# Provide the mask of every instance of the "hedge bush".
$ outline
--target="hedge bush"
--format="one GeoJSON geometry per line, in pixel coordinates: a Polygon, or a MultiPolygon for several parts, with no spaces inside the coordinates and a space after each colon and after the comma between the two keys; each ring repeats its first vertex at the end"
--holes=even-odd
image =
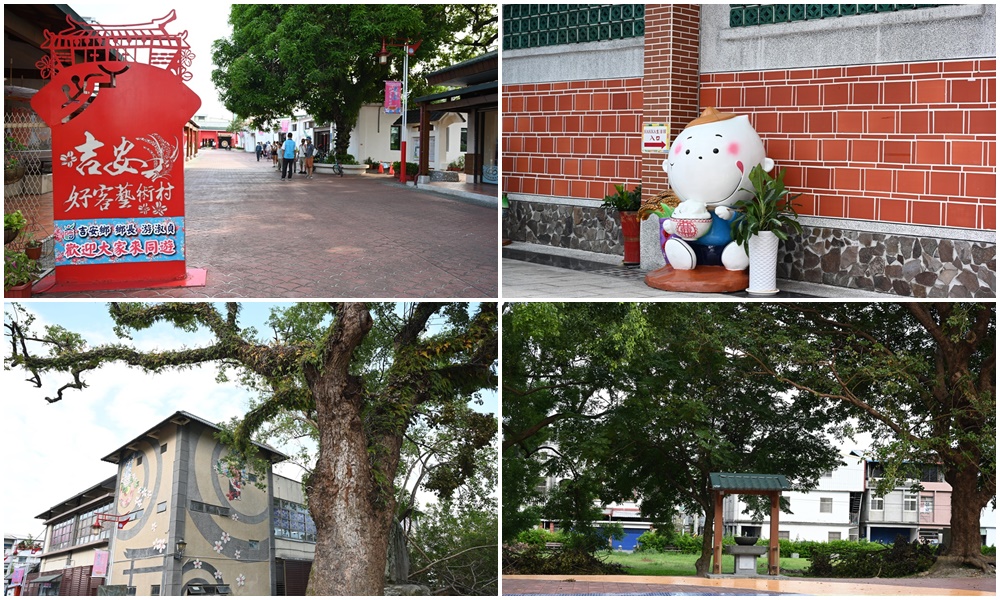
{"type": "Polygon", "coordinates": [[[996,546],[982,546],[982,554],[988,556],[996,556],[996,546]]]}
{"type": "Polygon", "coordinates": [[[890,547],[870,542],[864,543],[854,542],[838,545],[834,541],[812,548],[811,565],[806,574],[817,577],[836,577],[859,578],[884,577],[891,578],[902,577],[926,571],[932,566],[935,560],[936,547],[922,542],[907,542],[900,539],[890,547]]]}
{"type": "Polygon", "coordinates": [[[565,534],[561,532],[551,532],[547,530],[538,528],[520,532],[517,536],[517,541],[520,543],[544,548],[546,544],[551,542],[560,543],[565,543],[565,534]]]}
{"type": "MultiPolygon", "coordinates": [[[[406,167],[407,177],[413,177],[417,175],[419,171],[419,166],[415,163],[406,162],[406,167]]],[[[392,164],[393,171],[398,175],[400,168],[400,162],[395,160],[392,164]]]]}
{"type": "Polygon", "coordinates": [[[624,567],[620,564],[602,561],[591,554],[577,549],[563,548],[550,550],[539,546],[524,544],[503,545],[503,574],[544,575],[556,574],[561,575],[613,575],[626,574],[624,567]]]}

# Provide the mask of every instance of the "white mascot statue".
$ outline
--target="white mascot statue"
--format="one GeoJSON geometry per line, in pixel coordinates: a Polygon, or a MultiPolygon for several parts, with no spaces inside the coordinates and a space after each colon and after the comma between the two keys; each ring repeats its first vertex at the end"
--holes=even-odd
{"type": "Polygon", "coordinates": [[[664,246],[664,253],[673,269],[690,270],[699,265],[723,265],[727,270],[738,271],[748,268],[749,260],[743,248],[731,240],[730,221],[737,215],[730,207],[739,200],[751,198],[749,175],[754,166],[761,165],[766,172],[773,169],[774,161],[766,156],[762,141],[751,125],[748,116],[723,113],[708,107],[700,117],[690,123],[676,138],[663,164],[670,186],[681,202],[663,224],[664,231],[670,235],[664,246]]]}

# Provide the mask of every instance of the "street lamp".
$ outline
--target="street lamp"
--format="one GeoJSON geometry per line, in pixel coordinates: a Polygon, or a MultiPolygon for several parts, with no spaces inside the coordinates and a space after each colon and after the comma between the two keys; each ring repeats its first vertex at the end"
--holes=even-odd
{"type": "Polygon", "coordinates": [[[402,125],[400,133],[401,158],[400,165],[400,181],[405,184],[406,180],[406,162],[407,103],[408,93],[408,60],[410,55],[414,54],[423,40],[398,42],[388,41],[383,37],[381,50],[377,53],[380,65],[386,65],[391,55],[387,47],[400,47],[404,50],[402,105],[402,125]]]}
{"type": "Polygon", "coordinates": [[[179,561],[183,559],[184,553],[186,549],[187,544],[182,538],[176,541],[175,548],[174,559],[179,561]]]}

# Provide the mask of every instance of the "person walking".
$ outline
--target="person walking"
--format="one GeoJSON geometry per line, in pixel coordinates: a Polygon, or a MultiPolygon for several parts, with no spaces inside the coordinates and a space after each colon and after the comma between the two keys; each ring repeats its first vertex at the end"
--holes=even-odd
{"type": "Polygon", "coordinates": [[[279,169],[280,162],[279,161],[279,145],[277,141],[274,141],[271,146],[271,151],[273,166],[274,169],[279,169]]]}
{"type": "Polygon", "coordinates": [[[261,143],[257,141],[255,152],[256,152],[256,156],[257,162],[260,162],[261,158],[263,154],[263,147],[261,143]]]}
{"type": "Polygon", "coordinates": [[[282,147],[283,153],[283,159],[281,173],[281,179],[285,181],[286,177],[289,181],[294,173],[295,163],[298,150],[293,138],[292,133],[288,133],[287,138],[284,142],[282,147]]]}
{"type": "Polygon", "coordinates": [[[298,161],[299,174],[306,174],[305,167],[305,156],[306,138],[303,138],[300,142],[298,156],[298,161]]]}
{"type": "Polygon", "coordinates": [[[305,140],[305,144],[303,153],[305,165],[306,178],[313,178],[314,162],[315,148],[310,137],[306,137],[305,140]]]}

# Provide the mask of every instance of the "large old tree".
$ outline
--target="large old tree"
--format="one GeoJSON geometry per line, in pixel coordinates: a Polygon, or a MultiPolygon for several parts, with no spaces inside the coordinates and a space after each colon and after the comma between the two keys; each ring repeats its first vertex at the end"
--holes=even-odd
{"type": "Polygon", "coordinates": [[[471,314],[468,305],[424,302],[408,306],[401,313],[390,306],[346,303],[307,303],[298,318],[287,320],[290,326],[266,342],[240,323],[240,304],[197,303],[130,304],[111,303],[109,310],[120,338],[163,322],[189,332],[203,327],[215,338],[205,346],[143,352],[126,343],[89,347],[85,339],[57,325],[35,333],[30,314],[18,307],[6,313],[5,328],[12,347],[6,366],[23,369],[37,386],[50,374],[68,377],[48,402],[62,401],[65,391],[86,387],[83,376],[107,363],[122,363],[152,372],[208,363],[239,370],[243,379],[266,393],[237,426],[233,441],[236,450],[249,447],[249,439],[272,418],[290,411],[314,420],[319,438],[318,458],[309,485],[309,508],[317,527],[317,545],[307,593],[318,595],[382,595],[387,552],[396,503],[393,484],[407,427],[417,419],[448,429],[455,414],[468,415],[464,408],[470,397],[482,388],[496,388],[495,364],[498,349],[496,304],[481,304],[471,314]],[[437,332],[427,333],[432,318],[437,332]]]}
{"type": "Polygon", "coordinates": [[[849,407],[863,430],[873,433],[872,455],[886,467],[879,492],[919,479],[920,464],[938,464],[952,488],[951,539],[937,566],[968,564],[990,572],[996,567],[981,553],[980,512],[996,498],[996,304],[967,302],[913,303],[861,303],[749,305],[740,318],[747,332],[731,342],[757,363],[759,370],[821,401],[849,407]]]}
{"type": "Polygon", "coordinates": [[[835,467],[840,458],[824,434],[834,416],[817,409],[806,395],[785,395],[790,385],[745,373],[745,359],[731,355],[726,341],[740,334],[740,323],[732,319],[736,305],[673,304],[532,304],[504,306],[504,538],[510,539],[539,513],[576,530],[585,529],[593,519],[594,501],[638,500],[644,515],[656,522],[668,522],[679,509],[706,516],[703,552],[695,564],[698,574],[708,574],[712,551],[712,518],[715,498],[708,479],[711,472],[785,473],[798,491],[814,488],[822,473],[835,467]],[[532,510],[534,490],[541,473],[565,479],[560,486],[550,491],[544,508],[532,510]]]}

